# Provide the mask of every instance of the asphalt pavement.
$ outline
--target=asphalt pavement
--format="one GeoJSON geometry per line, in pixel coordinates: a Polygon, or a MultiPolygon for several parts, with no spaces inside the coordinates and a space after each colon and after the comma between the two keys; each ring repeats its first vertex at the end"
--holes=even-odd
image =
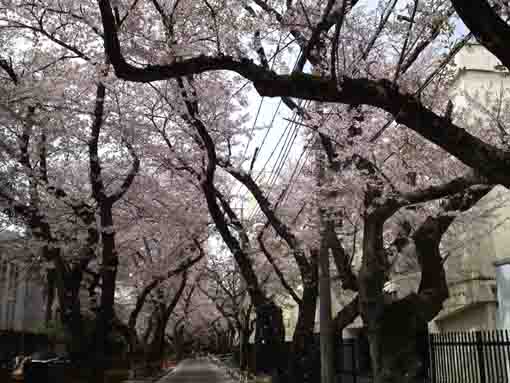
{"type": "Polygon", "coordinates": [[[181,362],[171,373],[161,379],[156,383],[235,383],[224,370],[206,359],[188,359],[181,362]]]}

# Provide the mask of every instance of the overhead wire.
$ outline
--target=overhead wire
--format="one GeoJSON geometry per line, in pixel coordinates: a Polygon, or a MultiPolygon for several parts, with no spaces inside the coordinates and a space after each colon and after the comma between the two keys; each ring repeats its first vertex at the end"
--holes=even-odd
{"type": "MultiPolygon", "coordinates": [[[[263,178],[267,178],[267,183],[271,185],[275,173],[279,167],[280,161],[284,152],[286,148],[290,148],[288,145],[289,139],[293,134],[295,130],[293,132],[293,123],[289,122],[286,127],[272,151],[269,157],[266,161],[262,169],[260,170],[255,178],[255,182],[256,181],[263,178]],[[269,173],[269,177],[263,177],[265,170],[271,159],[280,145],[281,140],[284,139],[283,143],[276,159],[269,173]]],[[[256,204],[249,215],[251,219],[256,215],[260,205],[256,204]]],[[[271,190],[271,186],[270,186],[268,191],[265,193],[266,197],[269,197],[271,190]]],[[[296,114],[293,118],[293,121],[297,116],[296,114]]]]}
{"type": "MultiPolygon", "coordinates": [[[[307,144],[300,155],[287,186],[283,193],[281,195],[275,206],[277,206],[281,203],[283,199],[287,200],[293,185],[293,184],[300,174],[309,156],[309,144],[307,144]],[[297,171],[299,166],[300,160],[306,152],[308,152],[303,163],[298,173],[297,171]]],[[[473,36],[469,33],[457,44],[449,55],[448,59],[443,62],[426,80],[414,94],[420,94],[449,63],[460,49],[473,36]]],[[[288,157],[291,148],[295,140],[295,136],[284,155],[285,143],[282,148],[270,174],[269,185],[270,183],[269,190],[266,194],[269,196],[283,168],[284,162],[288,157]],[[284,160],[278,161],[279,157],[284,160]]],[[[256,178],[256,181],[263,172],[281,141],[282,137],[286,132],[290,124],[295,125],[294,130],[297,130],[296,115],[294,112],[293,119],[289,121],[285,131],[278,141],[270,156],[256,178]]],[[[383,126],[369,141],[373,142],[378,139],[383,132],[397,119],[395,118],[383,126]]],[[[258,203],[250,215],[250,219],[253,219],[257,213],[258,207],[258,203]]],[[[269,133],[266,132],[263,142],[269,133]]],[[[316,132],[315,129],[312,135],[312,139],[316,132]]],[[[272,121],[274,121],[276,114],[275,114],[272,121]]],[[[300,124],[306,126],[308,125],[300,124]]]]}
{"type": "MultiPolygon", "coordinates": [[[[253,133],[255,129],[261,110],[263,102],[265,98],[264,95],[260,101],[254,121],[251,129],[249,135],[249,140],[245,148],[242,158],[245,158],[250,144],[253,138],[253,133]]],[[[278,54],[288,47],[294,40],[294,38],[282,48],[280,50],[280,44],[282,40],[282,37],[280,37],[275,52],[268,61],[272,61],[270,69],[272,70],[278,54]]],[[[268,135],[274,123],[277,114],[282,102],[281,98],[274,113],[270,124],[266,132],[262,142],[258,149],[260,151],[263,146],[268,135]]],[[[247,81],[233,94],[236,94],[246,87],[251,81],[247,81]]],[[[237,191],[234,195],[240,194],[239,193],[242,188],[242,185],[240,185],[237,191]]],[[[253,163],[255,162],[256,158],[254,158],[253,163]]]]}
{"type": "MultiPolygon", "coordinates": [[[[446,59],[433,72],[424,82],[413,94],[414,97],[422,93],[430,84],[434,79],[451,61],[465,44],[473,37],[472,33],[468,33],[451,51],[446,59]]],[[[373,135],[369,141],[371,143],[377,141],[387,128],[389,128],[396,120],[399,116],[403,110],[399,110],[399,111],[395,117],[393,117],[388,121],[373,135]]]]}
{"type": "MultiPolygon", "coordinates": [[[[303,118],[294,110],[292,119],[289,119],[286,129],[288,133],[281,150],[273,166],[267,181],[269,186],[267,191],[265,194],[268,199],[271,194],[276,183],[276,182],[280,175],[290,154],[299,132],[298,128],[300,124],[296,121],[303,118]],[[288,130],[289,126],[291,130],[288,130]]],[[[259,207],[257,203],[250,214],[250,220],[258,213],[259,207]]],[[[258,175],[256,179],[261,176],[270,159],[269,157],[262,170],[258,175]]],[[[305,109],[310,103],[310,101],[305,101],[305,109]]],[[[302,107],[300,102],[298,107],[302,107]]],[[[275,151],[273,149],[272,155],[275,151]]]]}

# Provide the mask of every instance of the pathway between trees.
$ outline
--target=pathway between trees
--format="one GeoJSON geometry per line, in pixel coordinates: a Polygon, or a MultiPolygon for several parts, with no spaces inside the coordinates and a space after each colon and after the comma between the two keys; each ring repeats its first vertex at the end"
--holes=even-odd
{"type": "Polygon", "coordinates": [[[233,380],[229,377],[227,373],[214,364],[204,359],[189,359],[181,362],[172,373],[164,377],[156,383],[233,383],[233,380]]]}

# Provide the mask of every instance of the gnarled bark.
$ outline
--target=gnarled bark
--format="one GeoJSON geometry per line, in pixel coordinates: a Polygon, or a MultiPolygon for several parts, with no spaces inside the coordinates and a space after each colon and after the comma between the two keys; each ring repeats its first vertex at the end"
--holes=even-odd
{"type": "MultiPolygon", "coordinates": [[[[364,254],[363,264],[360,274],[361,311],[367,326],[374,379],[375,383],[404,382],[424,382],[426,378],[427,366],[423,353],[428,322],[438,314],[444,301],[448,296],[448,287],[439,248],[442,237],[455,218],[447,213],[454,210],[464,211],[470,208],[491,190],[491,186],[480,186],[470,189],[467,184],[462,192],[456,193],[457,188],[449,189],[454,194],[448,198],[443,208],[445,212],[435,216],[429,216],[416,231],[412,238],[415,244],[417,256],[422,273],[420,285],[418,291],[398,300],[388,302],[382,290],[384,283],[384,254],[382,244],[382,228],[385,220],[396,211],[395,207],[383,206],[368,215],[365,223],[364,254]]],[[[428,194],[431,199],[439,198],[436,192],[440,190],[448,196],[447,188],[435,188],[435,192],[428,194]]],[[[425,194],[417,192],[413,195],[423,198],[425,194]]]]}

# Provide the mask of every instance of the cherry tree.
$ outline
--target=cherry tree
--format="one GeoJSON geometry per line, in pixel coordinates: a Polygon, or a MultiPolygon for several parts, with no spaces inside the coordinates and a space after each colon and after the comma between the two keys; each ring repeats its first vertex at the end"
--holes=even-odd
{"type": "MultiPolygon", "coordinates": [[[[467,165],[482,171],[496,182],[506,185],[504,169],[508,160],[506,151],[484,142],[423,105],[411,94],[400,90],[389,80],[374,80],[352,77],[347,74],[320,77],[303,73],[287,75],[280,75],[246,58],[231,56],[220,51],[216,56],[199,55],[165,64],[152,63],[145,67],[134,66],[127,61],[122,53],[113,9],[109,1],[100,1],[99,5],[105,36],[105,45],[112,64],[118,77],[137,82],[150,82],[213,70],[227,70],[235,72],[251,81],[260,95],[272,97],[293,97],[317,101],[350,104],[366,104],[383,110],[392,115],[397,123],[404,125],[459,159],[467,165]]],[[[508,65],[507,58],[498,38],[508,32],[506,23],[499,16],[502,7],[493,8],[486,2],[481,0],[471,7],[465,7],[461,1],[451,1],[455,10],[477,39],[502,61],[503,65],[508,65]],[[481,26],[490,20],[492,28],[486,29],[481,26]]],[[[350,6],[334,7],[335,2],[329,2],[321,12],[314,12],[319,22],[300,23],[310,30],[304,35],[297,30],[298,36],[307,42],[297,70],[301,70],[307,60],[311,60],[309,52],[317,51],[316,46],[338,24],[337,31],[341,28],[344,18],[356,6],[351,1],[350,6]]],[[[412,57],[416,58],[438,37],[437,24],[442,25],[445,18],[442,14],[438,19],[428,25],[430,30],[420,35],[424,40],[412,57]]],[[[261,1],[257,4],[278,19],[285,20],[278,10],[261,1]]],[[[216,36],[216,42],[221,49],[221,35],[214,29],[216,12],[212,12],[211,28],[216,36]]],[[[401,72],[403,59],[409,48],[404,42],[397,68],[401,72]]],[[[287,14],[298,13],[292,3],[286,3],[287,14]]],[[[409,37],[418,9],[415,5],[410,22],[409,37]]],[[[194,52],[203,52],[205,44],[201,41],[194,52]]],[[[306,10],[298,16],[307,19],[306,10]]],[[[242,51],[240,47],[234,45],[234,49],[242,51]]],[[[433,17],[439,16],[434,12],[433,17]]]]}
{"type": "Polygon", "coordinates": [[[193,185],[177,177],[169,180],[164,177],[143,175],[139,177],[117,209],[120,238],[119,249],[125,255],[121,262],[122,275],[119,279],[132,297],[132,307],[127,319],[127,325],[132,353],[143,351],[148,361],[160,361],[163,355],[167,325],[186,289],[192,282],[194,272],[192,268],[205,259],[205,242],[208,232],[204,209],[192,198],[198,194],[193,185]],[[142,312],[144,321],[139,323],[142,312]]]}
{"type": "MultiPolygon", "coordinates": [[[[458,41],[452,31],[458,18],[508,68],[510,64],[503,42],[510,29],[504,19],[508,7],[503,3],[448,1],[383,1],[374,9],[365,9],[360,1],[330,1],[319,4],[310,1],[178,2],[149,1],[126,3],[103,0],[81,4],[56,2],[6,2],[7,15],[3,20],[10,30],[26,30],[85,62],[103,62],[102,43],[117,79],[149,84],[132,89],[154,90],[157,102],[150,105],[148,116],[163,145],[156,141],[149,142],[161,164],[190,176],[204,195],[212,221],[237,262],[258,316],[257,340],[271,346],[277,362],[283,339],[282,311],[261,286],[250,254],[254,246],[245,223],[238,217],[222,182],[230,176],[250,190],[271,229],[285,242],[294,259],[303,284],[303,295],[294,294],[303,308],[294,337],[296,361],[307,343],[303,341],[313,330],[313,317],[309,308],[314,307],[317,296],[316,255],[326,238],[344,286],[359,293],[345,309],[358,310],[368,327],[376,382],[397,379],[420,380],[409,342],[401,349],[410,351],[386,356],[381,347],[389,343],[383,330],[394,307],[405,307],[412,315],[403,316],[398,323],[412,333],[420,303],[427,307],[427,317],[437,310],[445,295],[440,278],[413,297],[387,304],[383,291],[391,253],[403,251],[402,242],[422,243],[417,234],[428,221],[434,221],[434,246],[424,250],[428,255],[421,264],[423,286],[427,285],[429,267],[439,272],[436,254],[446,221],[437,217],[468,209],[480,193],[495,184],[508,185],[509,150],[484,134],[487,123],[482,123],[479,130],[464,130],[453,117],[445,93],[450,73],[446,65],[470,36],[458,41]],[[319,134],[327,160],[328,175],[317,205],[318,214],[311,212],[309,220],[323,230],[303,239],[277,208],[278,204],[267,195],[263,185],[256,182],[235,150],[236,141],[246,133],[231,100],[245,80],[262,96],[279,97],[302,121],[303,127],[319,134]],[[350,258],[340,242],[356,244],[357,239],[345,234],[352,222],[356,232],[363,230],[359,273],[353,273],[350,258]],[[294,69],[288,74],[281,52],[295,46],[300,50],[294,69]],[[446,197],[441,209],[432,202],[421,208],[414,205],[446,197]],[[454,203],[461,193],[471,203],[454,203]],[[409,369],[404,371],[392,369],[398,361],[409,369]],[[445,54],[438,60],[433,57],[439,51],[445,54]],[[468,167],[476,170],[475,176],[468,172],[468,167]],[[313,102],[311,106],[294,100],[313,102]]],[[[3,70],[12,79],[13,70],[8,59],[1,60],[3,70]]],[[[61,52],[49,52],[44,53],[59,61],[61,52]]],[[[132,104],[134,112],[145,113],[138,105],[132,104]]],[[[274,268],[284,286],[285,276],[274,268]]],[[[257,242],[263,252],[264,240],[257,242]]]]}
{"type": "Polygon", "coordinates": [[[105,113],[105,105],[120,110],[119,100],[106,98],[106,88],[92,66],[78,74],[71,74],[76,68],[68,56],[54,62],[48,55],[47,47],[25,47],[10,41],[5,48],[13,55],[7,60],[1,60],[8,76],[2,84],[6,91],[2,100],[2,134],[4,138],[2,152],[8,181],[2,191],[2,200],[6,213],[23,226],[33,238],[34,252],[41,252],[41,259],[50,264],[49,273],[54,273],[63,323],[69,331],[72,339],[70,351],[74,358],[83,359],[91,347],[101,351],[110,331],[113,314],[113,296],[115,289],[115,248],[112,211],[113,204],[121,198],[132,182],[139,168],[139,160],[121,121],[117,121],[105,113]],[[98,286],[98,274],[88,268],[98,254],[114,268],[99,269],[101,292],[100,312],[95,318],[95,342],[86,334],[81,310],[80,289],[85,282],[84,273],[91,274],[93,284],[98,286]],[[115,166],[104,168],[104,157],[99,154],[99,136],[108,127],[108,144],[116,146],[119,154],[124,150],[130,153],[133,160],[131,171],[123,175],[126,162],[116,157],[107,157],[115,166]],[[97,90],[93,112],[86,96],[93,96],[90,85],[97,90]],[[120,134],[120,142],[111,139],[115,131],[120,134]],[[99,227],[96,223],[96,211],[100,212],[99,227]],[[63,78],[58,75],[68,75],[65,89],[63,78]],[[87,150],[89,154],[84,156],[83,150],[87,150]],[[123,179],[118,186],[118,178],[123,179]]]}

